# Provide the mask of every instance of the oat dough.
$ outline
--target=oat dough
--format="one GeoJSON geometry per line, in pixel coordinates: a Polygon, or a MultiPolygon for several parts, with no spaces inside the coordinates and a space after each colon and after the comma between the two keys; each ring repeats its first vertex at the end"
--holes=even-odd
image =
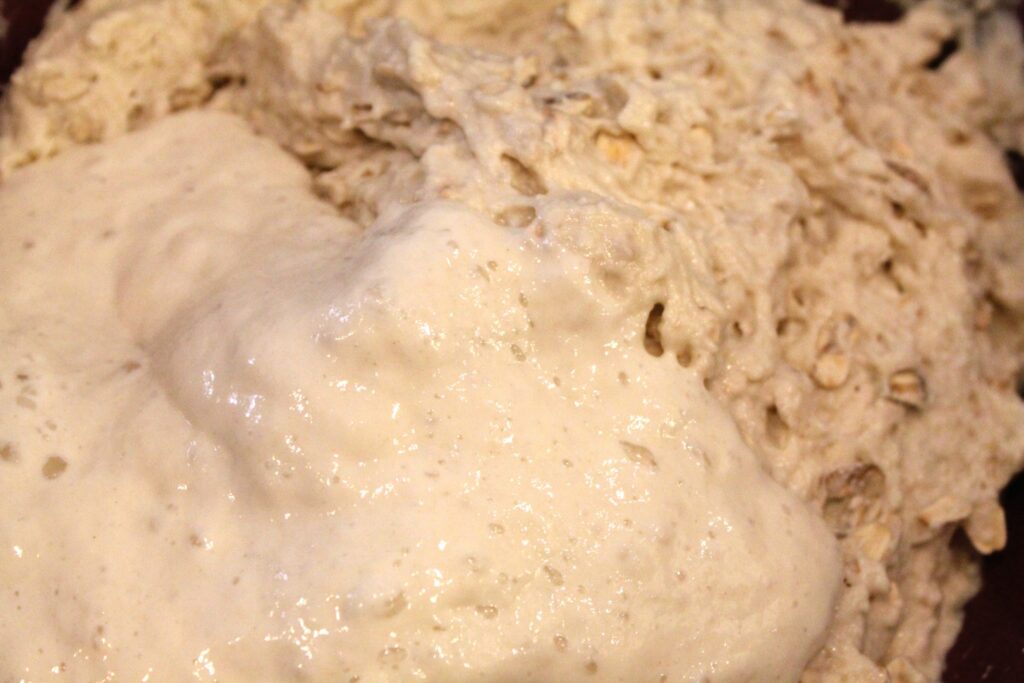
{"type": "Polygon", "coordinates": [[[1024,407],[1014,390],[1024,353],[1024,204],[1003,161],[1003,148],[1024,148],[1024,48],[1011,18],[924,2],[894,25],[844,25],[836,12],[794,0],[756,1],[90,0],[52,17],[3,99],[0,139],[0,680],[403,681],[935,681],[977,581],[976,558],[1006,543],[998,490],[1024,464],[1024,407]],[[953,34],[962,47],[936,69],[927,65],[953,34]],[[973,548],[950,541],[960,527],[973,548]]]}

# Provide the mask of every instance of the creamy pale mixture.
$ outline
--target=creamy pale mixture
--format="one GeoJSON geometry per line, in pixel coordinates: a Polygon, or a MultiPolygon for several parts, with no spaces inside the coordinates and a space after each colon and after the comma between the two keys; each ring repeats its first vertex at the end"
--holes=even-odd
{"type": "Polygon", "coordinates": [[[1024,205],[1003,162],[1003,148],[1024,147],[1024,48],[1010,19],[924,4],[895,25],[844,25],[838,13],[793,0],[495,2],[404,0],[90,0],[53,16],[4,96],[0,141],[0,681],[630,682],[935,681],[977,579],[974,558],[1006,543],[998,490],[1024,461],[1024,405],[1014,392],[1024,344],[1024,205]],[[961,48],[942,65],[928,64],[954,34],[961,48]]]}

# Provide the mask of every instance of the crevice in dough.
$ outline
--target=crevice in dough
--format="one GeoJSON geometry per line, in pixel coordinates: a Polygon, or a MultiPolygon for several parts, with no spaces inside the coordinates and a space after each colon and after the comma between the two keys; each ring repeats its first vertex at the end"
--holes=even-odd
{"type": "Polygon", "coordinates": [[[663,355],[664,351],[661,338],[661,329],[662,320],[665,308],[663,303],[656,303],[650,311],[645,321],[643,342],[645,350],[652,356],[659,357],[663,355]]]}

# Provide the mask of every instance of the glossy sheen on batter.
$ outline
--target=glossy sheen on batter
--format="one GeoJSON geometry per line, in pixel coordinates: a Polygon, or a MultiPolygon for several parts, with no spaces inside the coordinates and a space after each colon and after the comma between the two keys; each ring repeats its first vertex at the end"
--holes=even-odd
{"type": "MultiPolygon", "coordinates": [[[[228,114],[194,113],[171,117],[127,138],[70,152],[12,175],[0,189],[0,442],[4,449],[0,506],[0,680],[400,681],[793,681],[814,653],[829,623],[840,573],[836,545],[820,520],[763,473],[732,423],[692,371],[643,349],[650,294],[608,276],[609,263],[627,266],[637,258],[640,231],[589,235],[594,222],[566,220],[546,231],[501,226],[474,210],[442,199],[394,206],[364,231],[314,197],[304,168],[228,114]]],[[[672,268],[685,275],[691,265],[666,244],[672,268]]],[[[583,200],[563,212],[596,211],[583,200]]]]}

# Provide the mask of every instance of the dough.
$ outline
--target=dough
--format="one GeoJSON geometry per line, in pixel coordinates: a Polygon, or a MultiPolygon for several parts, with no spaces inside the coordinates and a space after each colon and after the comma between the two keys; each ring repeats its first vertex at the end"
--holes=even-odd
{"type": "Polygon", "coordinates": [[[1024,407],[1014,390],[1024,350],[1024,205],[1002,160],[1002,147],[1024,143],[1024,51],[1009,17],[974,19],[924,4],[893,25],[843,25],[837,13],[792,0],[502,2],[91,0],[53,17],[5,96],[0,140],[0,435],[3,679],[45,680],[50,676],[220,680],[859,680],[935,681],[978,577],[971,551],[950,542],[958,527],[981,554],[1006,542],[998,491],[1024,460],[1024,407]],[[955,31],[963,47],[936,70],[925,66],[955,31]]]}
{"type": "MultiPolygon", "coordinates": [[[[653,290],[642,282],[607,288],[592,258],[570,244],[582,235],[575,223],[538,234],[496,223],[459,203],[436,200],[398,207],[364,232],[314,197],[304,168],[227,114],[193,111],[98,147],[79,149],[14,175],[0,194],[3,313],[3,366],[22,373],[4,405],[3,432],[16,435],[18,457],[0,514],[17,553],[0,577],[18,593],[4,596],[5,675],[35,680],[56,666],[75,679],[130,678],[237,680],[633,680],[637,671],[668,678],[793,679],[822,642],[840,579],[838,549],[823,522],[768,477],[695,373],[644,351],[644,324],[653,290]]],[[[630,268],[664,241],[664,267],[685,282],[688,268],[659,226],[640,223],[594,234],[617,252],[605,267],[630,268]]]]}

